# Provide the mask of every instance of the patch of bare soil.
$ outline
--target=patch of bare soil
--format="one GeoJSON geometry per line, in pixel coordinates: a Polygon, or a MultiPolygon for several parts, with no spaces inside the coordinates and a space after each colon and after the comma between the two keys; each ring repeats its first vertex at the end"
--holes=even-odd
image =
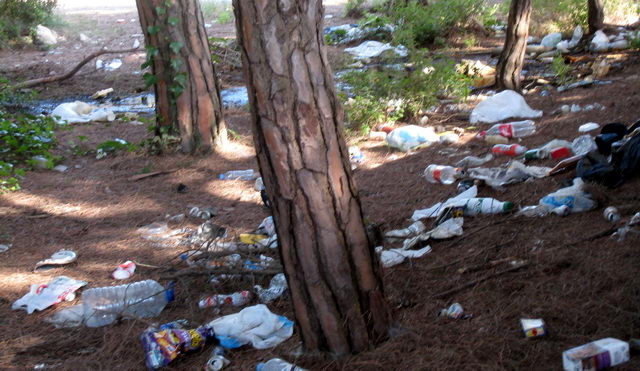
{"type": "MultiPolygon", "coordinates": [[[[273,357],[282,357],[311,370],[499,370],[560,369],[562,351],[606,336],[627,340],[638,336],[640,293],[638,236],[631,234],[623,243],[596,235],[613,227],[602,216],[603,206],[618,205],[625,219],[640,209],[640,179],[635,179],[614,190],[590,185],[600,204],[598,210],[564,217],[523,219],[508,215],[465,218],[464,236],[431,244],[433,251],[424,257],[385,270],[384,285],[396,322],[391,339],[367,352],[340,360],[311,355],[293,356],[301,341],[298,334],[275,349],[257,351],[247,347],[228,352],[231,370],[248,370],[273,357]],[[538,339],[524,339],[519,318],[544,318],[549,335],[538,339]],[[474,317],[464,320],[438,319],[437,312],[455,301],[474,317]],[[524,260],[529,264],[521,269],[496,276],[514,260],[524,260]],[[451,295],[437,295],[463,286],[451,295]]],[[[216,207],[221,213],[212,221],[228,228],[232,236],[253,230],[268,213],[251,182],[218,180],[217,175],[228,170],[257,168],[251,143],[249,115],[245,112],[227,112],[227,122],[240,137],[216,156],[192,157],[175,154],[150,156],[141,151],[117,154],[98,161],[93,155],[76,155],[68,141],[87,136],[87,149],[116,136],[135,144],[147,138],[146,128],[126,122],[76,125],[59,133],[59,153],[70,168],[66,173],[39,171],[28,173],[21,191],[0,196],[0,242],[13,244],[0,263],[0,369],[13,370],[33,369],[36,364],[56,365],[59,370],[144,370],[144,354],[138,337],[149,323],[129,320],[101,328],[56,329],[42,321],[60,307],[75,304],[81,299],[30,315],[10,309],[12,303],[27,292],[30,284],[45,283],[59,274],[88,281],[90,288],[118,284],[109,275],[118,264],[128,260],[161,267],[184,267],[177,257],[185,247],[158,245],[143,239],[136,231],[140,227],[186,211],[192,206],[216,207]],[[33,273],[34,264],[62,248],[78,251],[78,263],[43,273],[33,273]],[[175,172],[138,181],[127,180],[130,176],[152,171],[177,169],[175,172]],[[177,192],[180,184],[186,186],[186,192],[177,192]]],[[[453,146],[436,145],[406,155],[375,141],[358,142],[367,160],[354,174],[367,219],[386,230],[406,226],[413,211],[455,195],[455,186],[428,184],[421,174],[430,163],[451,164],[467,155],[484,155],[490,146],[474,138],[479,128],[469,127],[466,114],[434,114],[429,125],[467,128],[460,144],[453,146]]],[[[522,140],[522,144],[531,148],[556,138],[571,140],[578,135],[576,127],[588,121],[635,123],[640,105],[640,65],[637,53],[623,53],[619,68],[606,77],[614,83],[541,96],[538,89],[525,97],[530,105],[545,112],[536,135],[522,140]],[[561,104],[601,104],[606,108],[602,111],[551,115],[561,104]]],[[[199,309],[197,303],[202,294],[225,293],[266,283],[260,276],[213,286],[205,276],[184,276],[176,279],[176,301],[150,322],[162,323],[184,318],[196,326],[219,316],[212,311],[199,309]]],[[[572,173],[509,186],[503,194],[483,186],[479,194],[524,205],[536,204],[539,198],[567,184],[574,177],[572,173]]],[[[167,369],[184,370],[202,369],[209,355],[209,348],[176,361],[167,369]]],[[[166,270],[140,266],[132,280],[155,279],[167,283],[166,270]]],[[[268,305],[273,312],[294,318],[286,297],[268,305]]],[[[640,361],[637,357],[616,369],[640,370],[640,361]]],[[[183,226],[194,228],[202,221],[190,217],[183,226]]],[[[41,54],[26,54],[20,61],[42,58],[41,54]]],[[[498,159],[487,165],[500,165],[505,159],[498,159]]],[[[223,315],[237,310],[224,309],[223,315]]],[[[539,162],[551,167],[552,161],[539,162]]]]}

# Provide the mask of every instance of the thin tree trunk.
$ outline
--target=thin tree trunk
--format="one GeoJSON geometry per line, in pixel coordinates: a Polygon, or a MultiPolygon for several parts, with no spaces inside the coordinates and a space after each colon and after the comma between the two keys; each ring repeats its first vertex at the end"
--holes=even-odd
{"type": "Polygon", "coordinates": [[[321,0],[282,1],[264,0],[249,1],[234,0],[238,38],[242,49],[244,70],[248,87],[257,157],[276,223],[283,266],[288,280],[292,304],[306,349],[328,351],[340,355],[363,351],[387,337],[390,323],[390,313],[384,298],[380,264],[366,233],[361,206],[352,176],[343,134],[343,112],[335,92],[335,84],[323,46],[322,25],[323,13],[321,0]]]}
{"type": "Polygon", "coordinates": [[[156,112],[158,128],[156,133],[161,135],[163,126],[180,132],[183,152],[207,152],[226,142],[226,126],[223,118],[221,101],[218,84],[210,54],[208,40],[205,30],[202,14],[198,0],[136,0],[142,28],[145,35],[148,54],[152,54],[152,70],[155,77],[156,112]]]}
{"type": "Polygon", "coordinates": [[[505,44],[497,65],[496,81],[498,89],[509,89],[519,91],[521,86],[520,76],[523,66],[529,30],[529,26],[531,13],[531,0],[512,0],[509,13],[505,44]]]}
{"type": "Polygon", "coordinates": [[[604,15],[603,0],[588,0],[588,18],[589,34],[594,34],[598,30],[603,28],[604,24],[604,15]]]}

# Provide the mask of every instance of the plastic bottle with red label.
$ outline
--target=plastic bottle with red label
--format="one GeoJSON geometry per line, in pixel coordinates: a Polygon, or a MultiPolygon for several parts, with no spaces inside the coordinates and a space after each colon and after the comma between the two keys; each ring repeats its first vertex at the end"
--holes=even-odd
{"type": "Polygon", "coordinates": [[[214,295],[204,298],[199,301],[199,307],[202,309],[210,307],[220,307],[224,305],[229,305],[238,307],[245,305],[249,303],[251,299],[251,293],[248,291],[242,291],[227,295],[214,295]]]}
{"type": "Polygon", "coordinates": [[[535,133],[536,129],[534,121],[529,120],[520,121],[494,125],[487,130],[482,132],[481,137],[499,135],[503,137],[510,138],[520,138],[532,135],[535,133]]]}
{"type": "Polygon", "coordinates": [[[442,165],[438,165],[432,164],[427,167],[424,172],[425,178],[431,183],[453,184],[460,176],[462,173],[461,169],[450,166],[442,165]]]}
{"type": "Polygon", "coordinates": [[[496,155],[510,156],[513,157],[523,155],[527,150],[527,148],[521,145],[517,144],[513,144],[509,145],[505,144],[497,144],[492,147],[492,152],[496,155]]]}

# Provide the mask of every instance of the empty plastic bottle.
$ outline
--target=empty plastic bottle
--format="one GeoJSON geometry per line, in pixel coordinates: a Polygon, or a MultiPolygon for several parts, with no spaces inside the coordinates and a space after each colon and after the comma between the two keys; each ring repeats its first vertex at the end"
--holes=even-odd
{"type": "Polygon", "coordinates": [[[518,144],[513,144],[509,145],[505,144],[497,144],[492,147],[492,152],[497,155],[514,156],[518,156],[524,154],[527,150],[527,148],[518,144]]]}
{"type": "Polygon", "coordinates": [[[461,169],[450,166],[442,165],[438,165],[432,164],[427,167],[424,172],[424,175],[427,180],[432,183],[453,184],[456,180],[461,174],[461,169]]]}
{"type": "Polygon", "coordinates": [[[199,307],[202,309],[210,307],[220,307],[224,305],[230,305],[238,307],[245,305],[249,303],[251,299],[251,293],[248,291],[242,291],[227,295],[221,294],[209,296],[204,298],[199,301],[199,307]]]}
{"type": "Polygon", "coordinates": [[[121,316],[129,316],[139,318],[147,318],[154,317],[160,314],[169,301],[173,301],[173,288],[166,289],[156,281],[152,280],[145,280],[125,285],[88,289],[82,294],[83,300],[83,309],[85,322],[88,327],[101,327],[112,323],[121,316]]]}
{"type": "Polygon", "coordinates": [[[223,174],[219,174],[219,179],[224,180],[253,180],[257,178],[257,174],[251,169],[246,170],[238,170],[228,171],[223,174]]]}
{"type": "Polygon", "coordinates": [[[279,358],[274,358],[265,363],[261,363],[256,366],[256,371],[307,371],[304,369],[299,367],[285,361],[279,358]]]}
{"type": "Polygon", "coordinates": [[[492,198],[471,198],[467,200],[464,209],[464,216],[473,216],[481,214],[494,214],[508,212],[512,210],[514,206],[512,202],[504,202],[496,200],[492,198]]]}
{"type": "Polygon", "coordinates": [[[540,199],[539,204],[541,205],[545,205],[552,209],[565,205],[568,207],[571,213],[582,212],[594,209],[597,205],[595,201],[591,199],[591,194],[584,192],[584,183],[581,178],[575,178],[572,186],[563,188],[540,199]]]}
{"type": "Polygon", "coordinates": [[[482,132],[481,135],[483,137],[488,136],[499,135],[508,138],[520,138],[524,137],[529,136],[535,133],[536,129],[534,121],[529,120],[520,121],[494,125],[487,130],[482,132]]]}

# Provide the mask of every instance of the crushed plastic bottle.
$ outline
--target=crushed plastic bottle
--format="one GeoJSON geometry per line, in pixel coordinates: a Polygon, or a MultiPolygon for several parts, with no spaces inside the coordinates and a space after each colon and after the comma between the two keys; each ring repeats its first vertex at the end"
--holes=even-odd
{"type": "Polygon", "coordinates": [[[281,296],[286,291],[288,287],[285,275],[283,273],[279,273],[271,279],[269,288],[265,289],[258,285],[254,286],[254,290],[255,290],[261,303],[267,304],[271,302],[281,296]]]}
{"type": "Polygon", "coordinates": [[[628,343],[614,338],[605,338],[564,351],[562,355],[564,371],[596,371],[601,370],[627,362],[630,358],[628,343]]]}
{"type": "Polygon", "coordinates": [[[477,167],[482,165],[493,160],[494,156],[490,153],[483,157],[469,156],[465,157],[456,163],[456,167],[461,168],[477,167]]]}
{"type": "Polygon", "coordinates": [[[83,309],[85,322],[88,327],[101,327],[112,323],[120,317],[150,318],[159,315],[167,304],[173,300],[173,288],[166,289],[156,281],[152,280],[146,280],[124,285],[89,289],[83,292],[83,309]]]}
{"type": "Polygon", "coordinates": [[[426,230],[426,226],[420,221],[416,221],[408,227],[403,229],[393,230],[385,233],[385,237],[390,238],[406,238],[412,236],[418,235],[426,230]]]}
{"type": "Polygon", "coordinates": [[[513,156],[511,157],[523,155],[527,150],[527,148],[518,144],[513,144],[509,145],[505,144],[497,144],[492,147],[492,152],[496,155],[513,156]]]}
{"type": "Polygon", "coordinates": [[[260,176],[255,173],[253,169],[249,169],[247,170],[238,170],[228,171],[224,173],[219,175],[219,179],[224,180],[253,180],[260,176]]]}
{"type": "Polygon", "coordinates": [[[199,308],[202,309],[210,307],[219,307],[225,305],[230,305],[238,307],[248,304],[251,300],[251,293],[248,291],[242,291],[227,295],[221,295],[223,294],[209,296],[204,298],[199,301],[199,308]]]}
{"type": "Polygon", "coordinates": [[[425,169],[424,174],[425,178],[431,183],[440,183],[449,185],[454,183],[458,179],[461,174],[461,169],[450,166],[442,165],[438,165],[432,164],[425,169]]]}
{"type": "Polygon", "coordinates": [[[460,303],[454,303],[447,308],[443,309],[439,312],[439,316],[443,317],[447,317],[453,319],[465,319],[470,318],[473,316],[469,314],[464,314],[464,310],[460,303]]]}
{"type": "Polygon", "coordinates": [[[535,217],[544,217],[552,213],[561,216],[566,216],[570,213],[570,209],[567,205],[563,205],[555,208],[548,207],[547,205],[535,205],[533,206],[527,206],[520,209],[516,215],[518,216],[535,217]]]}
{"type": "Polygon", "coordinates": [[[529,136],[534,134],[536,130],[535,122],[531,120],[525,120],[523,121],[519,121],[502,124],[496,124],[487,130],[480,133],[481,138],[489,135],[493,136],[498,135],[508,138],[520,138],[529,136]]]}
{"type": "Polygon", "coordinates": [[[539,202],[540,205],[545,205],[550,208],[553,209],[564,205],[568,207],[571,213],[583,212],[591,210],[595,208],[597,204],[591,199],[591,195],[584,191],[584,181],[580,178],[575,178],[572,186],[560,189],[542,198],[539,202]]]}
{"type": "Polygon", "coordinates": [[[590,135],[583,135],[578,137],[573,141],[572,146],[573,153],[576,155],[585,155],[590,152],[598,149],[597,145],[594,140],[590,135]]]}
{"type": "Polygon", "coordinates": [[[263,363],[259,363],[256,367],[256,371],[308,371],[304,369],[294,365],[279,358],[275,358],[263,363]]]}

